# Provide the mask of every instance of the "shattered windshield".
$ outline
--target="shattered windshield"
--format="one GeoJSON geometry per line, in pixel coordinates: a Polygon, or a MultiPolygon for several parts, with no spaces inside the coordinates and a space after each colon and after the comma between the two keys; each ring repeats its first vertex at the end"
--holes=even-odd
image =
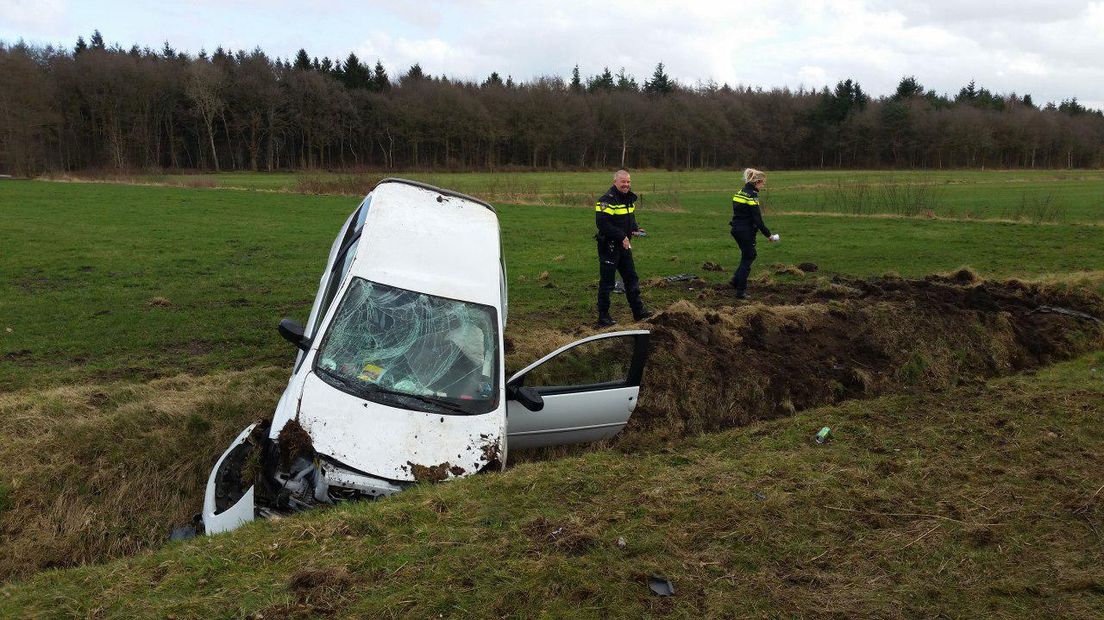
{"type": "Polygon", "coordinates": [[[400,407],[437,413],[479,414],[494,410],[498,406],[497,337],[496,313],[493,307],[434,296],[354,278],[342,300],[320,348],[315,366],[318,375],[339,389],[373,401],[400,407]]]}

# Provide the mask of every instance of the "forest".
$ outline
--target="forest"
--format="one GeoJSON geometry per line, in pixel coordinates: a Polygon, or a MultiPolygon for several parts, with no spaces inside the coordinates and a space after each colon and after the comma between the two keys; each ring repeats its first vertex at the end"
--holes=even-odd
{"type": "Polygon", "coordinates": [[[628,168],[725,169],[755,166],[770,169],[1088,168],[1104,166],[1104,114],[1071,99],[1039,105],[1029,94],[999,94],[971,81],[953,95],[926,89],[915,76],[904,76],[893,95],[870,97],[855,78],[818,90],[703,83],[687,85],[670,78],[661,62],[650,77],[640,80],[621,69],[584,76],[577,65],[569,77],[547,76],[520,81],[493,73],[479,83],[426,74],[418,64],[392,77],[380,61],[364,62],[351,52],[344,60],[317,59],[301,49],[293,59],[272,58],[261,50],[184,53],[166,43],[161,50],[105,44],[99,31],[69,49],[0,41],[0,173],[24,176],[53,172],[162,170],[257,171],[313,169],[432,170],[524,170],[628,168]]]}

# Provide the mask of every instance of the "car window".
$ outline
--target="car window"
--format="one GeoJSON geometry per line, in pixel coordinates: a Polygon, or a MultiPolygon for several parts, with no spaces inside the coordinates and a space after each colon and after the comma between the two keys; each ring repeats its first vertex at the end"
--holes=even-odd
{"type": "Polygon", "coordinates": [[[498,346],[497,317],[494,307],[435,296],[354,278],[345,293],[319,349],[315,368],[337,388],[370,400],[417,410],[447,413],[486,413],[498,407],[498,346]]]}
{"type": "Polygon", "coordinates": [[[532,387],[577,387],[600,386],[625,383],[628,379],[634,354],[634,338],[631,336],[606,338],[582,343],[559,354],[525,374],[525,385],[532,387]]]}
{"type": "Polygon", "coordinates": [[[370,193],[365,199],[359,209],[350,229],[355,234],[360,233],[362,229],[369,210],[372,198],[370,193]]]}
{"type": "Polygon", "coordinates": [[[352,263],[357,253],[360,238],[357,234],[348,242],[348,246],[343,249],[335,259],[334,267],[316,320],[320,324],[328,311],[329,306],[332,302],[352,263]]]}

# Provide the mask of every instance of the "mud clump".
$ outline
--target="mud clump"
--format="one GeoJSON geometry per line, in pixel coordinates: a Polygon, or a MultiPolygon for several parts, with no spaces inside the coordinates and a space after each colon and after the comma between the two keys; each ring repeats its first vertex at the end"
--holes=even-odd
{"type": "Polygon", "coordinates": [[[310,460],[314,455],[313,443],[309,434],[297,420],[293,419],[288,421],[278,435],[277,440],[280,447],[280,461],[285,469],[290,468],[291,464],[301,457],[310,460]]]}
{"type": "Polygon", "coordinates": [[[501,468],[501,456],[500,445],[496,440],[485,444],[481,448],[483,460],[487,462],[486,469],[493,471],[501,468]]]}
{"type": "Polygon", "coordinates": [[[722,266],[716,263],[707,261],[702,264],[701,268],[706,271],[720,272],[724,270],[722,266]]]}
{"type": "Polygon", "coordinates": [[[915,281],[897,278],[849,279],[757,287],[758,303],[736,306],[729,290],[717,286],[707,308],[682,299],[651,318],[652,352],[644,378],[639,406],[630,421],[630,428],[674,436],[736,426],[849,399],[907,392],[933,391],[1038,367],[1069,358],[1104,345],[1104,300],[1087,290],[1064,290],[1016,281],[998,282],[979,281],[974,273],[965,269],[915,281]]]}
{"type": "Polygon", "coordinates": [[[437,465],[429,466],[418,464],[408,461],[407,465],[413,476],[416,482],[429,482],[433,483],[447,480],[450,469],[450,463],[446,462],[437,465]]]}

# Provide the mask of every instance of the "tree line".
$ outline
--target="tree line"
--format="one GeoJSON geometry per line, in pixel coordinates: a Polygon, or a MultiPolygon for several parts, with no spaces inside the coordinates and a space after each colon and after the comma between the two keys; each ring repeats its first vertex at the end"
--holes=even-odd
{"type": "Polygon", "coordinates": [[[577,65],[568,79],[550,75],[522,82],[493,73],[480,83],[427,75],[418,64],[392,78],[378,60],[372,66],[351,53],[343,60],[316,59],[301,49],[294,59],[271,58],[261,50],[186,54],[166,45],[160,50],[107,46],[98,31],[86,43],[82,37],[72,49],[0,43],[0,172],[24,175],[49,171],[185,169],[207,170],[370,169],[453,169],[457,170],[639,168],[910,168],[1071,168],[1104,166],[1104,115],[1071,99],[1039,106],[1027,95],[994,93],[971,82],[953,96],[928,90],[912,76],[904,77],[893,95],[871,98],[854,79],[843,80],[831,89],[765,89],[712,83],[685,85],[670,78],[661,62],[642,83],[622,70],[583,77],[577,65]]]}

